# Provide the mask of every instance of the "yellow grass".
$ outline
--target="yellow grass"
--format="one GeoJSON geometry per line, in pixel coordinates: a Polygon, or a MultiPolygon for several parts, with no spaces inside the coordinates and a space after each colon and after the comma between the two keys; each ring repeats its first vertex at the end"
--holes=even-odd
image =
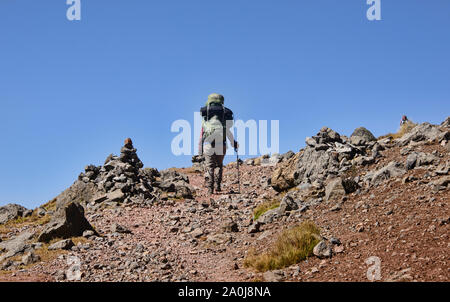
{"type": "Polygon", "coordinates": [[[280,201],[278,200],[270,200],[264,202],[255,208],[254,212],[253,213],[254,219],[255,221],[262,215],[268,211],[276,208],[280,206],[280,201]]]}
{"type": "Polygon", "coordinates": [[[271,270],[284,268],[304,260],[311,256],[315,245],[319,242],[320,231],[313,222],[307,221],[295,227],[287,230],[281,233],[276,241],[267,252],[258,255],[254,251],[250,251],[244,262],[244,266],[253,268],[261,272],[271,270]]]}
{"type": "Polygon", "coordinates": [[[15,228],[20,228],[25,226],[34,224],[35,225],[43,225],[49,222],[51,217],[48,215],[41,216],[37,215],[36,211],[34,211],[32,215],[27,217],[20,217],[16,219],[7,222],[7,223],[0,225],[0,236],[1,238],[2,234],[6,234],[10,232],[15,228]]]}
{"type": "Polygon", "coordinates": [[[411,121],[407,121],[407,122],[400,126],[400,128],[397,133],[390,133],[386,135],[381,136],[377,139],[382,139],[387,138],[389,137],[393,139],[397,139],[402,137],[406,134],[410,132],[417,124],[411,121]]]}

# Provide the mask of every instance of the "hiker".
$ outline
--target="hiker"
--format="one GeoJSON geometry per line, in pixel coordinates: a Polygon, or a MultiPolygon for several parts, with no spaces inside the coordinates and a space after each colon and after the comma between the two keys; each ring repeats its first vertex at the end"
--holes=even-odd
{"type": "Polygon", "coordinates": [[[202,126],[199,144],[199,154],[204,156],[205,160],[205,182],[208,188],[209,194],[214,194],[214,185],[216,185],[216,192],[221,192],[221,187],[223,168],[223,161],[226,153],[227,145],[227,137],[237,153],[239,146],[230,130],[233,125],[234,118],[232,111],[224,106],[224,96],[214,93],[209,96],[205,106],[200,109],[202,120],[202,126]]]}
{"type": "Polygon", "coordinates": [[[409,121],[406,115],[403,115],[401,120],[400,125],[401,126],[409,121]]]}

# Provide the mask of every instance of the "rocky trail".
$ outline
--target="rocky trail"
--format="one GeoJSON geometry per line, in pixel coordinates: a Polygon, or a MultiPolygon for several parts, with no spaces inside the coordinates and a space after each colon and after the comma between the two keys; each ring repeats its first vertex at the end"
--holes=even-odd
{"type": "Polygon", "coordinates": [[[50,202],[32,211],[13,204],[0,209],[0,281],[69,281],[73,278],[84,281],[368,281],[367,272],[376,257],[380,262],[380,281],[448,281],[450,277],[450,243],[449,236],[450,210],[449,177],[450,161],[450,117],[440,125],[420,124],[398,137],[374,138],[368,130],[360,128],[350,137],[345,137],[324,126],[316,136],[306,139],[306,147],[299,151],[247,160],[240,166],[241,194],[237,194],[236,162],[227,165],[224,170],[223,193],[210,196],[202,184],[204,180],[197,161],[190,168],[161,171],[143,167],[131,142],[126,142],[120,156],[110,155],[101,167],[87,166],[74,185],[50,202]],[[260,254],[266,252],[282,232],[305,221],[312,221],[320,230],[320,242],[307,259],[272,271],[259,271],[244,264],[250,252],[260,254]],[[255,217],[255,211],[265,204],[271,205],[255,217]]]}

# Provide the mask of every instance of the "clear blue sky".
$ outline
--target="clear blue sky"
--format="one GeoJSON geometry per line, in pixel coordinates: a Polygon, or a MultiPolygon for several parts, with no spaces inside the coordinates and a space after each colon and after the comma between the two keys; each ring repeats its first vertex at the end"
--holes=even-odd
{"type": "Polygon", "coordinates": [[[190,166],[190,156],[175,157],[169,148],[175,134],[170,132],[171,123],[177,119],[193,120],[193,112],[199,109],[210,92],[225,94],[227,106],[231,108],[239,119],[280,119],[280,151],[299,150],[304,144],[305,137],[313,135],[325,125],[349,136],[354,128],[363,125],[378,135],[397,130],[401,115],[406,114],[414,121],[440,123],[450,114],[450,0],[382,0],[382,22],[369,22],[366,17],[366,0],[284,0],[278,1],[270,0],[153,0],[82,0],[82,20],[71,22],[66,19],[66,0],[42,1],[0,0],[0,130],[0,205],[13,202],[33,208],[54,197],[70,185],[87,164],[102,164],[109,153],[118,153],[125,137],[132,137],[144,165],[161,169],[176,166],[190,166]]]}

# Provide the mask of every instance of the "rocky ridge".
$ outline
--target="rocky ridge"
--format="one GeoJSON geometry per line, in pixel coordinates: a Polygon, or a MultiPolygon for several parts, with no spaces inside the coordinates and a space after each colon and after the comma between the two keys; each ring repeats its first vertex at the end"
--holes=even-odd
{"type": "Polygon", "coordinates": [[[449,213],[449,139],[450,127],[448,118],[440,125],[420,124],[400,138],[375,139],[367,129],[358,128],[349,139],[324,126],[316,136],[306,139],[307,146],[298,152],[246,160],[241,167],[243,195],[227,194],[235,191],[236,169],[234,164],[225,167],[223,195],[208,196],[203,188],[202,174],[188,169],[171,170],[159,172],[154,169],[144,169],[133,148],[126,142],[119,158],[111,154],[102,167],[88,166],[75,183],[53,201],[54,207],[50,210],[46,207],[31,212],[11,206],[0,210],[0,217],[5,217],[5,225],[18,218],[50,216],[50,221],[42,226],[34,224],[13,224],[0,233],[0,264],[6,280],[68,280],[68,258],[77,256],[81,261],[81,281],[246,281],[257,280],[280,281],[366,281],[367,266],[364,261],[371,256],[380,257],[383,265],[383,281],[448,281],[449,213]],[[244,267],[243,263],[249,249],[264,252],[282,230],[306,220],[313,221],[321,230],[321,240],[314,249],[313,258],[280,270],[263,273],[244,267]],[[270,200],[279,200],[279,205],[254,220],[253,213],[256,207],[270,200]],[[41,251],[47,249],[57,253],[52,259],[45,259],[41,251]],[[64,229],[42,240],[42,235],[53,229],[64,229]],[[80,226],[68,231],[75,220],[80,226]]]}

